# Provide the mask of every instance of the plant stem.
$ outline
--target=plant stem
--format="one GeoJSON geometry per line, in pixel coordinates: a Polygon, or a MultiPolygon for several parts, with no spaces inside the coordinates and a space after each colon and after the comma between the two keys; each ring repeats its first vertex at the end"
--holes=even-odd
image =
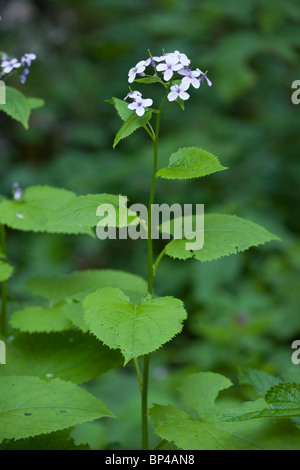
{"type": "MultiPolygon", "coordinates": [[[[148,293],[153,294],[154,269],[153,262],[153,246],[151,234],[152,234],[152,206],[154,201],[156,182],[156,177],[158,161],[158,144],[160,125],[161,112],[167,99],[167,93],[162,101],[157,114],[156,120],[153,161],[153,172],[151,188],[148,207],[148,238],[147,242],[148,254],[148,293]]],[[[144,355],[143,379],[142,394],[142,446],[143,450],[148,450],[148,393],[149,371],[150,354],[144,355]]]]}
{"type": "MultiPolygon", "coordinates": [[[[7,332],[6,320],[7,310],[7,286],[6,281],[2,281],[1,292],[1,304],[0,325],[0,334],[4,336],[6,336],[7,332]]],[[[5,229],[4,225],[0,225],[0,246],[4,261],[6,261],[6,238],[5,229]]]]}

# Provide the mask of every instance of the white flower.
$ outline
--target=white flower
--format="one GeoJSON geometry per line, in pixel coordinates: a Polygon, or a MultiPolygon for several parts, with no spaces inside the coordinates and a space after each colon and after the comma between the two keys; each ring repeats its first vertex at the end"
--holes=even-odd
{"type": "Polygon", "coordinates": [[[36,55],[33,53],[26,53],[21,59],[21,63],[24,67],[24,65],[30,66],[32,61],[36,59],[36,55]]]}
{"type": "Polygon", "coordinates": [[[182,67],[182,65],[178,63],[178,61],[176,57],[171,54],[169,54],[165,56],[165,63],[163,64],[158,64],[156,68],[158,72],[159,71],[164,71],[164,79],[165,81],[169,81],[172,77],[173,76],[173,72],[176,71],[180,70],[182,67]]]}
{"type": "Polygon", "coordinates": [[[201,82],[205,79],[206,79],[208,86],[212,86],[212,83],[204,73],[200,70],[200,78],[197,80],[199,80],[199,84],[201,84],[201,82]]]}
{"type": "Polygon", "coordinates": [[[199,88],[200,87],[200,83],[197,77],[199,77],[201,72],[198,68],[194,71],[193,72],[190,68],[187,68],[180,70],[178,73],[185,76],[182,81],[182,82],[190,84],[195,88],[199,88]]]}
{"type": "Polygon", "coordinates": [[[178,97],[182,99],[182,100],[186,100],[191,96],[185,91],[189,88],[189,84],[185,82],[184,84],[183,80],[180,85],[177,85],[171,86],[170,90],[171,90],[167,97],[169,101],[173,101],[177,99],[178,97]]]}
{"type": "Polygon", "coordinates": [[[3,69],[3,73],[7,74],[11,72],[11,71],[20,67],[21,67],[21,63],[15,58],[8,60],[6,59],[2,61],[1,66],[3,69]]]}
{"type": "Polygon", "coordinates": [[[125,100],[127,100],[127,98],[132,98],[130,99],[136,100],[137,98],[142,96],[141,92],[137,91],[132,91],[128,93],[124,99],[125,100]]]}
{"type": "Polygon", "coordinates": [[[156,62],[160,62],[166,59],[165,58],[164,56],[153,56],[149,57],[145,62],[146,67],[147,66],[151,64],[155,69],[156,66],[156,62]]]}
{"type": "Polygon", "coordinates": [[[140,74],[144,72],[146,65],[146,60],[145,62],[144,60],[137,63],[136,66],[130,69],[128,75],[128,82],[131,83],[135,80],[136,74],[140,74]]]}
{"type": "Polygon", "coordinates": [[[128,105],[128,108],[135,111],[138,116],[143,116],[145,112],[145,108],[148,107],[149,107],[153,104],[153,100],[151,99],[142,99],[141,95],[140,97],[139,95],[133,102],[128,105]]]}
{"type": "Polygon", "coordinates": [[[190,58],[189,60],[185,53],[181,53],[177,50],[170,54],[171,55],[177,60],[178,64],[179,63],[183,66],[188,66],[190,63],[190,58]]]}

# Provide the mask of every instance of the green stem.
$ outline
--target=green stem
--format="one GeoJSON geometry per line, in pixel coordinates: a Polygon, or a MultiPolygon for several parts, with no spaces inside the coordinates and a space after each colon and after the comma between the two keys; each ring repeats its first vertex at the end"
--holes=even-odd
{"type": "Polygon", "coordinates": [[[141,373],[139,365],[137,358],[133,358],[134,365],[136,370],[136,372],[138,379],[139,384],[141,392],[142,393],[143,386],[143,382],[141,373]]]}
{"type": "MultiPolygon", "coordinates": [[[[158,161],[158,145],[160,125],[161,112],[167,99],[168,89],[162,101],[157,114],[156,121],[153,159],[153,172],[151,188],[148,207],[148,238],[147,242],[148,254],[148,293],[153,294],[154,269],[153,262],[153,245],[151,236],[152,232],[152,206],[154,201],[156,182],[156,177],[158,161]]],[[[143,380],[142,393],[142,446],[143,450],[148,450],[148,393],[149,371],[150,354],[144,356],[143,380]]]]}
{"type": "Polygon", "coordinates": [[[161,260],[165,254],[166,252],[166,246],[161,252],[157,258],[153,268],[154,270],[154,276],[155,276],[157,269],[158,266],[161,260]]]}
{"type": "MultiPolygon", "coordinates": [[[[4,336],[6,336],[7,332],[6,318],[7,314],[7,285],[6,281],[2,281],[1,292],[1,304],[0,325],[0,333],[4,336]]],[[[6,262],[6,238],[5,229],[4,225],[0,225],[0,245],[3,258],[6,262]]]]}

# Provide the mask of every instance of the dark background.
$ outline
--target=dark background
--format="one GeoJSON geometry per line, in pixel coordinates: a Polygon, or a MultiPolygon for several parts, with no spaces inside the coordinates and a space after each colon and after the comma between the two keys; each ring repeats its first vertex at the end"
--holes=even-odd
{"type": "MultiPolygon", "coordinates": [[[[28,132],[5,115],[1,115],[0,139],[0,188],[3,195],[10,196],[12,182],[18,181],[21,187],[44,184],[67,188],[81,194],[109,192],[128,195],[131,202],[147,203],[151,184],[152,156],[151,142],[141,130],[112,150],[112,142],[121,122],[114,109],[104,101],[114,96],[122,99],[128,92],[128,69],[147,57],[149,48],[154,56],[177,49],[189,55],[193,66],[205,71],[214,84],[210,89],[205,83],[197,90],[191,89],[191,97],[184,112],[172,102],[167,106],[162,119],[160,147],[160,167],[166,163],[171,153],[184,146],[199,146],[215,154],[229,170],[201,179],[182,181],[158,181],[156,202],[204,203],[206,212],[231,213],[258,222],[281,237],[282,243],[275,242],[216,262],[202,264],[195,261],[178,262],[167,259],[161,263],[155,285],[157,294],[176,296],[183,299],[189,313],[183,334],[156,355],[157,368],[153,367],[153,375],[161,381],[169,370],[214,370],[235,377],[238,366],[245,365],[291,377],[299,376],[299,368],[291,363],[291,342],[300,336],[299,307],[300,300],[299,183],[299,129],[300,107],[291,103],[292,81],[300,79],[299,50],[300,3],[295,0],[219,0],[95,1],[1,0],[0,49],[18,57],[29,51],[38,55],[25,86],[12,79],[12,83],[27,95],[43,98],[46,106],[33,112],[28,132]]],[[[100,268],[122,269],[147,277],[146,244],[142,241],[101,241],[86,237],[43,235],[8,232],[8,256],[16,268],[16,275],[10,284],[10,292],[22,300],[21,287],[31,275],[68,273],[75,269],[100,268]]],[[[137,88],[157,103],[161,95],[160,86],[144,85],[137,88]]],[[[113,383],[124,380],[113,375],[113,383]]],[[[157,254],[164,244],[158,241],[157,254]]]]}

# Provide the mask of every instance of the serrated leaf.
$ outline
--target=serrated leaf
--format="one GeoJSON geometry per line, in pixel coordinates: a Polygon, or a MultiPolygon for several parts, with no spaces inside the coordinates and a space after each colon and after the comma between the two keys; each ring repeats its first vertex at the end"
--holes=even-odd
{"type": "Polygon", "coordinates": [[[214,155],[202,149],[195,147],[191,147],[187,148],[182,148],[177,150],[177,152],[173,153],[170,158],[168,167],[160,169],[156,174],[157,176],[168,179],[184,179],[201,177],[220,171],[227,169],[226,167],[222,166],[214,155]]]}
{"type": "Polygon", "coordinates": [[[0,282],[6,281],[6,280],[10,278],[13,272],[14,268],[6,262],[0,261],[0,282]]]}
{"type": "Polygon", "coordinates": [[[142,117],[138,116],[133,110],[132,113],[126,120],[122,126],[117,133],[113,143],[113,148],[115,148],[120,141],[121,140],[127,137],[137,130],[137,129],[146,125],[150,120],[152,116],[152,111],[148,110],[147,109],[142,117]]]}
{"type": "Polygon", "coordinates": [[[273,417],[277,418],[288,417],[295,417],[300,416],[300,384],[290,383],[281,383],[269,389],[265,396],[265,400],[268,406],[261,411],[245,413],[237,413],[237,415],[232,417],[230,416],[226,418],[232,421],[236,420],[241,421],[262,418],[266,418],[273,417]]]}
{"type": "Polygon", "coordinates": [[[166,406],[156,405],[150,410],[150,415],[157,433],[161,438],[174,443],[180,448],[186,450],[253,450],[264,449],[275,450],[300,449],[300,437],[294,430],[293,426],[285,421],[279,425],[273,420],[257,419],[250,421],[229,421],[228,416],[232,417],[236,414],[249,414],[258,413],[265,407],[266,403],[263,399],[244,403],[233,410],[225,409],[213,402],[219,391],[230,386],[230,381],[218,374],[206,373],[188,375],[181,388],[189,405],[197,413],[197,418],[191,417],[185,412],[171,405],[166,406]]]}
{"type": "Polygon", "coordinates": [[[26,231],[57,233],[92,233],[89,228],[82,228],[77,226],[73,227],[62,225],[52,224],[51,226],[47,224],[62,206],[76,197],[75,193],[64,189],[47,186],[33,186],[25,189],[21,201],[7,200],[0,202],[0,223],[8,226],[14,229],[26,231]]]}
{"type": "Polygon", "coordinates": [[[6,86],[6,104],[0,104],[0,111],[4,111],[8,115],[19,122],[28,130],[28,123],[31,111],[31,110],[41,106],[45,103],[41,100],[36,98],[28,98],[22,93],[18,90],[12,87],[6,86]]]}
{"type": "Polygon", "coordinates": [[[126,101],[118,99],[113,97],[111,100],[107,100],[108,103],[112,104],[115,108],[118,114],[123,121],[126,121],[132,114],[132,110],[128,109],[128,104],[126,101]]]}
{"type": "Polygon", "coordinates": [[[37,376],[43,379],[58,378],[79,384],[84,383],[107,372],[108,371],[122,365],[122,355],[117,351],[112,351],[106,346],[100,343],[94,336],[87,334],[83,334],[78,331],[70,332],[46,334],[41,333],[37,334],[17,334],[7,342],[6,355],[7,360],[5,367],[0,367],[0,376],[22,375],[37,376]]]}
{"type": "Polygon", "coordinates": [[[56,304],[81,293],[94,291],[98,288],[105,287],[117,287],[121,289],[131,298],[132,302],[137,302],[146,295],[147,289],[147,284],[145,280],[136,275],[122,271],[105,269],[101,270],[90,270],[76,271],[68,275],[52,277],[42,276],[37,276],[29,280],[25,287],[35,295],[41,296],[51,301],[56,304]]]}
{"type": "Polygon", "coordinates": [[[128,209],[123,198],[116,195],[106,194],[91,194],[89,195],[79,196],[59,207],[52,216],[51,220],[48,220],[47,229],[58,226],[67,233],[76,233],[76,231],[84,233],[90,233],[92,228],[99,224],[104,226],[115,227],[126,226],[132,223],[137,223],[137,215],[128,209]],[[109,217],[97,215],[97,210],[100,205],[113,207],[114,212],[113,217],[109,217]],[[103,224],[100,223],[103,219],[103,224]]]}
{"type": "Polygon", "coordinates": [[[102,402],[81,388],[74,384],[57,379],[47,382],[36,377],[20,376],[13,376],[11,377],[0,377],[0,442],[4,439],[17,439],[30,437],[51,432],[65,429],[80,423],[97,419],[105,416],[110,417],[114,416],[105,406],[102,402]]]}
{"type": "Polygon", "coordinates": [[[65,304],[61,302],[61,304],[48,308],[41,306],[29,306],[17,311],[13,312],[10,319],[10,323],[12,327],[17,329],[22,332],[34,333],[43,332],[56,332],[71,329],[73,325],[65,315],[63,309],[65,304]]]}
{"type": "Polygon", "coordinates": [[[186,317],[186,313],[184,309],[183,304],[180,300],[170,297],[154,298],[147,296],[144,301],[135,306],[129,299],[120,289],[112,288],[102,288],[87,296],[83,304],[85,312],[84,318],[92,333],[100,340],[111,348],[120,350],[125,359],[125,364],[133,358],[152,352],[170,340],[181,331],[183,321],[186,317]]]}
{"type": "MultiPolygon", "coordinates": [[[[243,251],[253,246],[257,246],[273,240],[281,241],[277,236],[273,234],[254,222],[231,215],[215,214],[204,214],[204,246],[199,250],[186,250],[186,239],[175,239],[166,246],[166,254],[173,258],[182,259],[194,258],[200,261],[209,261],[218,259],[218,258],[243,251]]],[[[165,226],[162,226],[162,230],[166,232],[165,226]]],[[[181,219],[184,221],[184,217],[181,219]]]]}
{"type": "Polygon", "coordinates": [[[247,384],[252,386],[255,390],[258,396],[264,397],[268,390],[272,387],[280,383],[281,381],[280,379],[272,375],[262,371],[256,369],[241,367],[238,374],[240,384],[247,384]]]}
{"type": "Polygon", "coordinates": [[[31,438],[5,441],[0,445],[0,450],[65,450],[90,450],[90,447],[87,445],[75,445],[74,440],[70,436],[70,430],[64,430],[34,437],[31,438]]]}

